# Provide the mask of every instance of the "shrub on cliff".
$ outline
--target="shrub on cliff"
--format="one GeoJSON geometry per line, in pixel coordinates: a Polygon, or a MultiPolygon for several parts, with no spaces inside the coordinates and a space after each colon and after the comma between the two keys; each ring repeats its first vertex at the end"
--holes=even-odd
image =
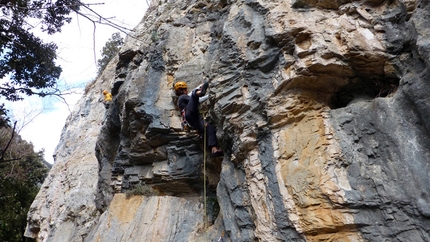
{"type": "Polygon", "coordinates": [[[126,193],[126,197],[129,198],[133,196],[157,196],[158,194],[159,193],[148,185],[143,182],[136,184],[132,189],[127,191],[126,193]]]}
{"type": "Polygon", "coordinates": [[[109,62],[119,51],[124,41],[119,32],[116,33],[112,34],[111,38],[105,43],[105,45],[102,50],[102,58],[97,61],[98,67],[98,75],[100,75],[103,71],[109,62]]]}

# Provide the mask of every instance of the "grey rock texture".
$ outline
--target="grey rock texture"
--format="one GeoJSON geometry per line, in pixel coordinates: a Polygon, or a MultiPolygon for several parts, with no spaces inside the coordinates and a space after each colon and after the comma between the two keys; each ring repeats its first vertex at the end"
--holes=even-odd
{"type": "Polygon", "coordinates": [[[429,73],[430,5],[429,1],[312,1],[308,0],[278,1],[247,0],[239,1],[164,1],[154,1],[132,36],[128,37],[117,58],[111,62],[101,77],[92,84],[67,122],[57,152],[56,163],[33,204],[28,216],[27,236],[43,241],[205,241],[306,241],[430,241],[430,135],[429,73]],[[210,82],[209,101],[201,107],[218,130],[217,135],[225,154],[222,158],[204,160],[202,140],[196,133],[182,130],[172,86],[176,81],[186,81],[192,89],[204,81],[210,82]],[[111,107],[105,111],[99,100],[102,89],[110,89],[115,98],[111,107]],[[156,194],[128,197],[124,194],[142,186],[157,190],[156,194]]]}

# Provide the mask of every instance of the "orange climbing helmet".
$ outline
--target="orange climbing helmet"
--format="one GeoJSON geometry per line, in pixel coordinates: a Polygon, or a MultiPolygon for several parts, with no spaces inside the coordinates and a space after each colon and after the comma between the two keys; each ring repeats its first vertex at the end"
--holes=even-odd
{"type": "Polygon", "coordinates": [[[179,89],[183,88],[187,89],[187,84],[185,82],[181,81],[176,83],[175,82],[174,89],[176,93],[179,89]]]}
{"type": "Polygon", "coordinates": [[[108,94],[108,92],[109,91],[105,90],[103,92],[104,95],[108,94]]]}

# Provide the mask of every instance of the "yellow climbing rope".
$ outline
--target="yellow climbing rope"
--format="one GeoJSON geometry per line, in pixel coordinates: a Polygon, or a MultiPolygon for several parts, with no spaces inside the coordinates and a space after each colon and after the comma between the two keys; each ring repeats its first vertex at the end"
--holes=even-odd
{"type": "MultiPolygon", "coordinates": [[[[207,219],[207,206],[206,181],[206,159],[207,155],[206,140],[206,114],[204,117],[204,136],[203,134],[204,140],[204,148],[203,146],[204,152],[204,168],[203,166],[204,172],[203,171],[204,178],[204,226],[205,234],[207,235],[208,224],[207,219]]],[[[207,238],[206,239],[207,241],[207,238]]]]}

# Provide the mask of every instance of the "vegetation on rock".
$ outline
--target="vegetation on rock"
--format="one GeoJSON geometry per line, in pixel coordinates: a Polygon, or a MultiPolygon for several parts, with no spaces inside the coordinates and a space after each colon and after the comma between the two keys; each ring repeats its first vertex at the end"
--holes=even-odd
{"type": "Polygon", "coordinates": [[[111,38],[107,41],[101,52],[102,54],[102,58],[97,61],[98,67],[98,75],[100,75],[103,71],[109,62],[119,51],[124,41],[119,32],[116,33],[112,34],[111,38]]]}
{"type": "Polygon", "coordinates": [[[137,196],[141,195],[146,196],[153,196],[158,195],[158,192],[152,188],[148,185],[144,183],[137,183],[139,184],[135,185],[133,189],[127,191],[126,193],[126,197],[129,198],[133,196],[137,196]]]}

